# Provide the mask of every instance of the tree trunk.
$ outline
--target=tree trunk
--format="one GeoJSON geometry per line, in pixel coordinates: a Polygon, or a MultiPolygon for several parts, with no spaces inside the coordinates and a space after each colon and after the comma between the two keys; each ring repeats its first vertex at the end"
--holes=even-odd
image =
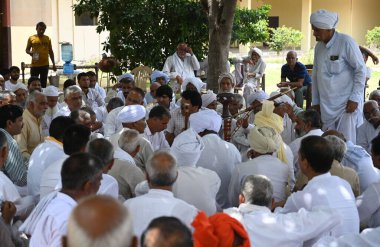
{"type": "Polygon", "coordinates": [[[208,65],[207,84],[208,88],[216,92],[218,91],[218,78],[221,73],[225,73],[227,70],[226,66],[230,45],[231,36],[234,17],[236,8],[237,0],[207,0],[208,11],[209,31],[209,42],[208,65]]]}

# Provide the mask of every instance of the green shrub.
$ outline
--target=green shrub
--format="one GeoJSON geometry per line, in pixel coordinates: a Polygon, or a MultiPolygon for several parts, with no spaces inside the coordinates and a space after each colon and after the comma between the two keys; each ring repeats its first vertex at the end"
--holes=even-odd
{"type": "Polygon", "coordinates": [[[368,30],[366,36],[366,41],[368,45],[378,47],[380,46],[380,27],[375,27],[371,30],[368,30]]]}
{"type": "Polygon", "coordinates": [[[269,42],[268,42],[270,49],[276,51],[278,55],[280,52],[286,48],[290,48],[294,49],[298,47],[300,47],[302,38],[303,38],[303,34],[298,30],[294,29],[290,27],[283,26],[275,29],[271,28],[272,34],[272,35],[269,42]]]}

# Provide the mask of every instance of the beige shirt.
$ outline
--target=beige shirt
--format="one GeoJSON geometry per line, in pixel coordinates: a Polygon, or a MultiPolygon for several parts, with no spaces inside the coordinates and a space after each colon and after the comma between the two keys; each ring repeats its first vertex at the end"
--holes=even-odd
{"type": "Polygon", "coordinates": [[[19,146],[23,156],[28,159],[33,151],[40,143],[44,142],[44,138],[42,130],[42,118],[37,118],[31,114],[31,113],[27,108],[23,113],[23,119],[24,125],[20,134],[16,136],[15,137],[16,140],[19,146]]]}
{"type": "MultiPolygon", "coordinates": [[[[355,196],[357,198],[360,194],[360,189],[359,178],[356,172],[356,171],[351,168],[341,165],[338,161],[334,160],[332,166],[330,170],[331,175],[337,176],[347,181],[350,185],[355,196]]],[[[295,189],[296,190],[302,190],[302,189],[308,182],[308,178],[301,172],[300,172],[296,182],[295,189]]]]}
{"type": "Polygon", "coordinates": [[[141,169],[131,162],[126,160],[116,159],[115,160],[111,170],[107,173],[112,176],[116,179],[119,186],[119,193],[124,199],[128,199],[134,197],[135,197],[135,189],[136,185],[146,179],[144,174],[141,169]]]}

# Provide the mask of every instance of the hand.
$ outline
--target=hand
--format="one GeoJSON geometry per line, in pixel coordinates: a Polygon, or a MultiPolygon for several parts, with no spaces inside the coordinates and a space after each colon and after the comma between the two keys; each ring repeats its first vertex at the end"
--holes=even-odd
{"type": "Polygon", "coordinates": [[[374,56],[371,57],[374,64],[376,65],[380,62],[379,61],[378,57],[374,55],[374,56]]]}
{"type": "Polygon", "coordinates": [[[112,90],[116,91],[117,89],[121,87],[121,83],[117,83],[112,86],[112,90]]]}
{"type": "Polygon", "coordinates": [[[249,78],[253,78],[256,77],[256,73],[247,73],[247,77],[249,78]]]}
{"type": "Polygon", "coordinates": [[[53,66],[53,71],[57,71],[56,65],[54,63],[53,66]]]}
{"type": "Polygon", "coordinates": [[[348,100],[346,107],[346,112],[348,113],[352,113],[357,109],[358,105],[358,103],[350,100],[348,100]]]}
{"type": "Polygon", "coordinates": [[[176,76],[177,83],[181,85],[182,85],[183,81],[183,78],[182,77],[178,75],[179,76],[176,76]]]}
{"type": "Polygon", "coordinates": [[[313,105],[312,108],[313,109],[319,113],[320,114],[321,113],[320,110],[320,105],[313,105]]]}
{"type": "Polygon", "coordinates": [[[281,88],[282,87],[287,87],[288,85],[288,83],[286,82],[281,82],[277,84],[277,87],[281,88]]]}
{"type": "Polygon", "coordinates": [[[2,203],[1,208],[2,216],[4,220],[5,223],[9,225],[11,222],[13,218],[16,213],[16,207],[14,203],[9,201],[6,201],[2,203]]]}
{"type": "Polygon", "coordinates": [[[191,54],[192,56],[193,54],[192,48],[188,47],[187,46],[186,52],[191,54]]]}

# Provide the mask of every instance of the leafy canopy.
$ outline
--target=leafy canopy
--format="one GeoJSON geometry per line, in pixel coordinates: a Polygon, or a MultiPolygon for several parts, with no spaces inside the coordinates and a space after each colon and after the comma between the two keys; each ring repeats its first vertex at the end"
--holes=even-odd
{"type": "MultiPolygon", "coordinates": [[[[109,30],[110,34],[104,45],[106,51],[110,51],[120,62],[120,70],[132,69],[142,64],[154,68],[161,69],[167,57],[175,52],[178,43],[187,42],[197,56],[200,61],[207,55],[209,35],[207,14],[203,10],[199,1],[187,0],[80,0],[73,8],[78,15],[86,12],[93,16],[98,17],[98,23],[97,32],[109,30]]],[[[265,5],[255,10],[237,9],[233,28],[232,41],[237,41],[242,44],[250,42],[265,41],[268,37],[268,13],[271,6],[265,5]]]]}
{"type": "Polygon", "coordinates": [[[278,53],[286,48],[291,48],[295,49],[295,48],[300,46],[302,41],[303,35],[299,30],[294,29],[290,27],[283,26],[275,29],[272,28],[272,36],[269,42],[269,48],[277,52],[277,55],[278,53]]]}
{"type": "Polygon", "coordinates": [[[375,26],[372,30],[368,30],[366,36],[366,40],[368,45],[373,46],[379,47],[380,45],[380,26],[376,27],[375,26]]]}

